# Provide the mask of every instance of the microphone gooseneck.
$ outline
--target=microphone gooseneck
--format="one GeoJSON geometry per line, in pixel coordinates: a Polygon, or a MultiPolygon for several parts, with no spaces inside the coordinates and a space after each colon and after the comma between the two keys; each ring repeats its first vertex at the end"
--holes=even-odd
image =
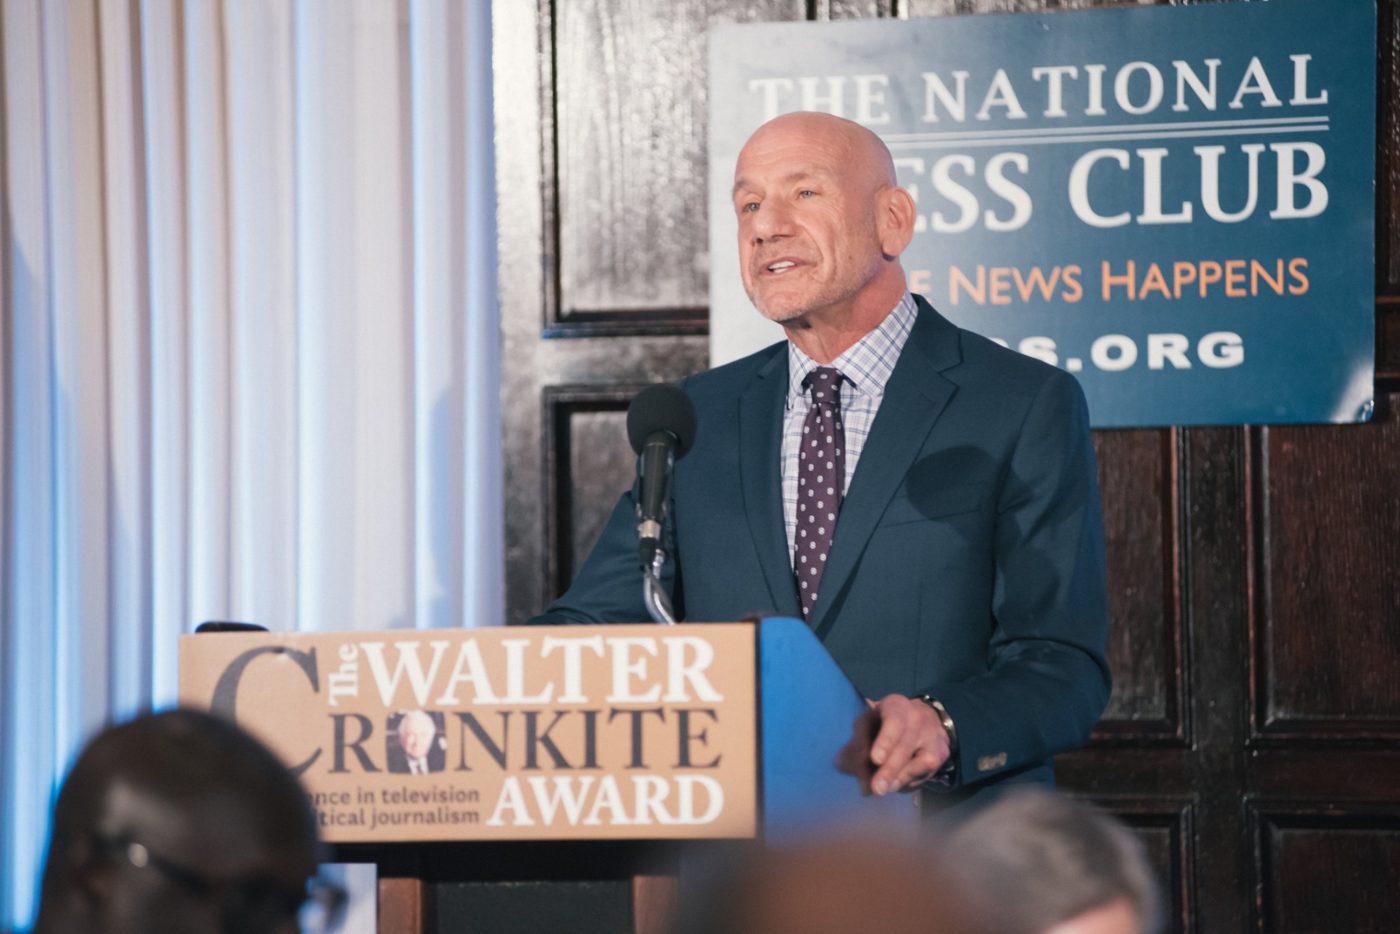
{"type": "Polygon", "coordinates": [[[685,455],[694,443],[696,428],[696,416],[693,404],[685,393],[672,385],[661,384],[646,388],[635,397],[628,410],[627,425],[629,441],[639,457],[639,474],[637,502],[639,564],[643,574],[644,593],[648,610],[657,622],[675,622],[669,601],[660,586],[660,572],[665,560],[662,538],[672,471],[675,462],[685,455]]]}

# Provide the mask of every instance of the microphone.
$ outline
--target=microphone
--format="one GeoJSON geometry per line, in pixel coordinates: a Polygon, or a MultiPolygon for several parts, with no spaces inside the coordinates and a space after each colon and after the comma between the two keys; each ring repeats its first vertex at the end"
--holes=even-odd
{"type": "Polygon", "coordinates": [[[672,466],[690,450],[695,438],[697,421],[694,405],[685,393],[673,385],[659,384],[648,387],[637,394],[628,408],[627,427],[629,440],[640,461],[640,488],[637,506],[640,562],[643,570],[650,573],[660,548],[662,527],[672,466]]]}

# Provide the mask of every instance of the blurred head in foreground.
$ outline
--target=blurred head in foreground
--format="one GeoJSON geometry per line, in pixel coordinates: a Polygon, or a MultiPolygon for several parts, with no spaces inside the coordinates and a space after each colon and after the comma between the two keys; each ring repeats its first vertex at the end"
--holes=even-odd
{"type": "Polygon", "coordinates": [[[35,934],[125,934],[129,932],[218,932],[222,934],[297,931],[297,913],[306,898],[306,882],[316,869],[318,847],[313,814],[300,785],[267,749],[230,722],[204,713],[181,710],[140,717],[102,732],[85,748],[65,781],[56,806],[35,934]]]}
{"type": "Polygon", "coordinates": [[[940,841],[940,851],[951,857],[953,870],[977,906],[979,917],[1003,934],[1155,934],[1161,929],[1158,887],[1139,841],[1124,825],[1092,807],[1048,790],[1026,790],[1007,795],[951,829],[940,841]]]}
{"type": "Polygon", "coordinates": [[[877,931],[883,934],[979,934],[993,930],[974,923],[966,902],[948,880],[941,863],[927,849],[896,840],[861,834],[799,845],[748,850],[741,858],[729,860],[681,904],[680,934],[846,934],[858,931],[877,931]]]}

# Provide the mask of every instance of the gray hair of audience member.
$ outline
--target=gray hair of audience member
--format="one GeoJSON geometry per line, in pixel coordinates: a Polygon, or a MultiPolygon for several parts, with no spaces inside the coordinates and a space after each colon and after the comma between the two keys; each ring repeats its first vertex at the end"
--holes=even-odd
{"type": "Polygon", "coordinates": [[[1030,789],[1013,791],[940,834],[940,849],[952,859],[952,867],[994,929],[1005,934],[1041,934],[1098,909],[1125,904],[1130,909],[1134,934],[1155,934],[1162,928],[1159,888],[1140,841],[1124,824],[1095,808],[1050,790],[1030,789]]]}
{"type": "Polygon", "coordinates": [[[189,709],[142,716],[100,732],[84,749],[66,778],[56,804],[35,933],[155,931],[295,931],[295,912],[305,897],[307,879],[315,872],[319,848],[314,815],[301,785],[269,750],[227,719],[189,709]]]}
{"type": "Polygon", "coordinates": [[[873,832],[844,831],[824,839],[777,846],[749,845],[719,850],[707,863],[691,862],[682,878],[682,896],[674,930],[678,934],[836,934],[869,930],[889,934],[989,934],[992,930],[975,921],[971,906],[947,881],[941,862],[928,848],[908,840],[879,835],[873,832]]]}

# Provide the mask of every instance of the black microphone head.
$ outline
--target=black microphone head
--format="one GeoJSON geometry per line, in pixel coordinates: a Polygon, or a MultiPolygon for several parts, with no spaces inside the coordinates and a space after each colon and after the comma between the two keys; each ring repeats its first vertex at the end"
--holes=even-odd
{"type": "Polygon", "coordinates": [[[630,443],[636,452],[640,455],[648,438],[657,431],[669,432],[676,440],[675,458],[679,459],[687,453],[694,442],[697,426],[697,418],[693,403],[683,391],[669,383],[650,386],[638,393],[629,406],[627,418],[627,430],[630,443]]]}

